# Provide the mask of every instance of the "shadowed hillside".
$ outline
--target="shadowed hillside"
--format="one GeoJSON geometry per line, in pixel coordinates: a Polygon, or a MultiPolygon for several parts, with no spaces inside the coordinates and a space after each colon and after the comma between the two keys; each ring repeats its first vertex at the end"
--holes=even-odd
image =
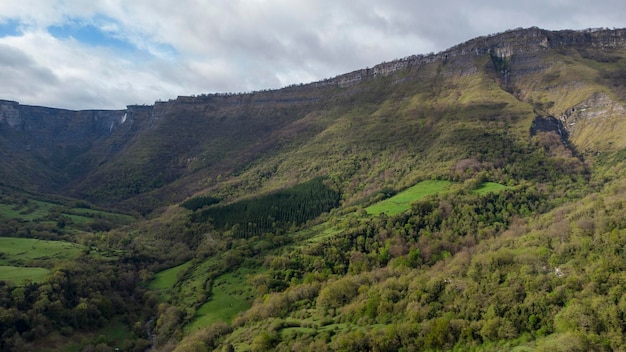
{"type": "Polygon", "coordinates": [[[5,182],[24,188],[82,196],[96,202],[122,201],[130,207],[141,205],[143,213],[161,205],[179,201],[198,192],[233,197],[280,187],[317,176],[335,177],[348,201],[364,197],[384,187],[403,188],[420,178],[441,175],[441,165],[451,166],[457,161],[470,158],[496,164],[506,163],[516,143],[526,143],[534,115],[556,116],[570,132],[572,142],[584,155],[593,156],[599,151],[621,147],[619,116],[623,110],[622,100],[626,94],[620,78],[625,65],[622,56],[626,45],[623,30],[566,31],[554,32],[531,28],[471,40],[438,54],[412,56],[323,81],[276,90],[241,94],[222,94],[183,97],[149,106],[129,106],[126,111],[90,111],[76,112],[24,106],[9,102],[3,103],[1,119],[5,182]],[[611,128],[609,134],[598,139],[604,123],[591,122],[598,113],[611,128]],[[504,146],[498,150],[490,148],[495,140],[504,146]]]}
{"type": "Polygon", "coordinates": [[[477,38],[436,54],[410,56],[318,82],[243,94],[205,94],[116,111],[68,111],[0,101],[0,233],[6,237],[29,237],[0,256],[6,270],[24,285],[0,284],[1,349],[47,346],[45,350],[106,350],[123,343],[126,350],[191,351],[302,351],[525,350],[620,350],[625,346],[626,296],[623,289],[625,221],[623,216],[626,113],[626,30],[548,31],[531,27],[477,38]],[[72,256],[25,258],[22,247],[46,239],[78,243],[72,256]]]}

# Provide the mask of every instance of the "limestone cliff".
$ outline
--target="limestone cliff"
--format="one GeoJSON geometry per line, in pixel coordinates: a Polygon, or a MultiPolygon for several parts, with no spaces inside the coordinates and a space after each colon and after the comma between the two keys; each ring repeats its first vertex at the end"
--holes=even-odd
{"type": "Polygon", "coordinates": [[[141,204],[149,208],[176,201],[206,189],[219,192],[219,187],[230,187],[229,193],[245,193],[251,187],[266,187],[333,171],[339,179],[355,176],[354,187],[379,182],[364,175],[380,168],[381,174],[393,174],[389,182],[405,182],[404,178],[415,177],[424,153],[431,152],[434,160],[452,163],[461,158],[488,158],[480,147],[457,150],[445,146],[463,137],[470,143],[469,130],[479,133],[486,124],[505,142],[512,138],[509,129],[513,126],[529,137],[534,116],[554,116],[567,128],[570,140],[583,157],[626,147],[622,134],[626,129],[625,109],[626,93],[626,30],[549,31],[536,28],[514,30],[473,39],[436,54],[416,55],[388,62],[321,81],[274,90],[237,94],[212,94],[178,98],[148,106],[131,105],[125,110],[96,110],[74,111],[24,105],[10,101],[0,101],[0,183],[43,192],[69,193],[94,200],[142,198],[141,204]],[[358,154],[363,146],[398,161],[399,155],[410,156],[415,164],[405,162],[391,173],[379,156],[358,154]],[[333,170],[336,164],[353,159],[342,171],[333,170]],[[226,176],[231,177],[225,185],[214,182],[226,176]],[[255,176],[256,182],[240,181],[255,176]]]}

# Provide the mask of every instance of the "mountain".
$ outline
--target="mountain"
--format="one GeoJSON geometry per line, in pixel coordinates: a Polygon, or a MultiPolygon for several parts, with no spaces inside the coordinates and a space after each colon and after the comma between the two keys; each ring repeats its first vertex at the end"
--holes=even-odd
{"type": "Polygon", "coordinates": [[[622,349],[625,319],[622,267],[624,176],[626,118],[626,29],[606,29],[551,31],[530,27],[473,39],[439,53],[406,57],[317,82],[264,91],[235,94],[204,94],[112,111],[69,111],[0,101],[0,193],[8,204],[3,216],[22,219],[0,228],[3,235],[66,240],[85,246],[79,266],[64,262],[48,269],[55,270],[44,284],[26,286],[34,299],[20,301],[18,288],[5,288],[4,310],[25,328],[13,328],[8,317],[2,347],[53,340],[55,330],[77,341],[81,335],[94,347],[114,347],[110,326],[125,326],[129,349],[141,350],[149,345],[161,350],[315,350],[483,350],[520,348],[546,350],[622,349]],[[111,221],[66,227],[87,209],[104,220],[115,218],[103,209],[134,214],[133,224],[111,221]],[[35,207],[22,210],[29,197],[52,199],[48,216],[28,220],[35,207]],[[33,302],[48,307],[54,295],[64,295],[53,308],[37,308],[33,302]],[[27,319],[31,311],[48,326],[27,319]],[[30,326],[46,326],[29,336],[30,326]],[[96,331],[107,332],[103,339],[90,335],[96,331]],[[114,299],[96,294],[102,288],[114,299]]]}
{"type": "Polygon", "coordinates": [[[535,116],[554,116],[569,133],[573,148],[586,155],[623,147],[620,136],[624,71],[620,59],[625,45],[624,30],[552,31],[530,28],[474,39],[437,54],[411,56],[322,81],[277,90],[238,94],[220,94],[184,97],[150,106],[130,106],[124,111],[70,111],[20,105],[13,102],[2,102],[0,112],[1,139],[4,153],[3,178],[6,183],[31,190],[69,194],[99,202],[120,202],[145,205],[144,213],[161,205],[180,201],[198,192],[237,195],[275,188],[319,175],[335,173],[350,196],[360,197],[386,186],[400,188],[426,175],[432,160],[451,163],[466,158],[499,159],[503,157],[483,153],[473,133],[480,131],[509,144],[503,126],[517,138],[526,135],[535,116]],[[604,130],[593,121],[598,114],[614,125],[609,135],[597,138],[604,130]],[[403,163],[414,166],[382,165],[378,160],[384,155],[388,159],[408,157],[403,163]],[[370,190],[354,190],[349,182],[368,183],[370,190]],[[384,172],[395,175],[386,181],[379,179],[384,172]],[[219,177],[231,182],[217,184],[212,181],[219,177]],[[448,142],[464,140],[471,146],[448,142]]]}

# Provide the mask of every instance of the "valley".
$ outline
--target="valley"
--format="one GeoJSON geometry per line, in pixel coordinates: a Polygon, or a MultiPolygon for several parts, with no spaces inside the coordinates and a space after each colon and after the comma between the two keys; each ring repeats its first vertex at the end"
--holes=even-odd
{"type": "Polygon", "coordinates": [[[412,56],[317,82],[264,91],[236,94],[203,94],[111,111],[72,111],[0,102],[0,351],[317,351],[489,351],[493,350],[534,351],[619,350],[625,347],[626,306],[625,273],[626,218],[621,214],[626,198],[625,152],[626,112],[626,30],[552,31],[528,27],[474,39],[437,54],[412,56]]]}

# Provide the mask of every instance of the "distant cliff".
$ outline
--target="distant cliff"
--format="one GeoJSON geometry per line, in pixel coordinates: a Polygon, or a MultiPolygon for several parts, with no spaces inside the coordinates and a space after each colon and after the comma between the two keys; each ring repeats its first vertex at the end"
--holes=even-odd
{"type": "Polygon", "coordinates": [[[80,166],[76,164],[79,156],[91,150],[108,139],[118,127],[126,122],[127,112],[123,110],[97,110],[75,111],[36,106],[22,105],[13,101],[0,101],[0,174],[1,182],[22,188],[47,192],[57,192],[69,183],[88,172],[94,165],[83,161],[80,166]]]}
{"type": "MultiPolygon", "coordinates": [[[[548,49],[555,49],[574,46],[581,46],[596,49],[621,49],[626,48],[626,29],[591,29],[580,31],[569,30],[561,31],[550,31],[534,27],[526,29],[516,29],[488,36],[479,37],[468,41],[436,54],[432,53],[427,55],[414,55],[405,58],[379,64],[373,67],[359,70],[332,78],[313,83],[312,84],[317,86],[334,85],[345,87],[356,84],[365,79],[388,75],[403,69],[418,67],[436,62],[458,61],[457,63],[488,54],[501,58],[511,57],[514,53],[527,55],[548,49]]],[[[470,64],[467,68],[471,71],[470,64]]]]}
{"type": "Polygon", "coordinates": [[[410,56],[316,82],[241,94],[208,94],[185,96],[152,105],[130,105],[124,110],[95,110],[75,111],[24,105],[11,101],[0,101],[0,183],[35,191],[69,194],[97,201],[134,200],[148,211],[164,203],[179,201],[192,194],[206,191],[239,195],[313,176],[333,174],[353,194],[371,192],[383,183],[404,182],[402,177],[416,177],[418,165],[427,153],[432,159],[453,163],[456,158],[479,158],[473,154],[486,152],[483,147],[459,149],[448,148],[460,139],[473,144],[475,138],[469,136],[490,127],[502,142],[513,137],[504,127],[514,125],[527,144],[534,116],[556,116],[567,130],[572,144],[584,155],[595,155],[599,150],[626,147],[622,132],[626,130],[623,114],[626,97],[626,29],[609,30],[557,31],[527,28],[476,38],[436,54],[410,56]],[[382,155],[402,154],[411,158],[394,172],[371,149],[382,155]],[[371,177],[378,169],[385,177],[371,177]],[[611,119],[611,129],[601,122],[611,119]],[[358,154],[369,148],[369,155],[358,154]]]}
{"type": "Polygon", "coordinates": [[[105,137],[109,135],[121,124],[125,122],[127,112],[123,110],[97,110],[75,111],[36,106],[22,105],[16,102],[0,100],[0,128],[4,136],[9,135],[13,138],[7,139],[7,145],[12,150],[39,148],[49,148],[60,145],[80,145],[91,142],[95,138],[105,137]]]}

